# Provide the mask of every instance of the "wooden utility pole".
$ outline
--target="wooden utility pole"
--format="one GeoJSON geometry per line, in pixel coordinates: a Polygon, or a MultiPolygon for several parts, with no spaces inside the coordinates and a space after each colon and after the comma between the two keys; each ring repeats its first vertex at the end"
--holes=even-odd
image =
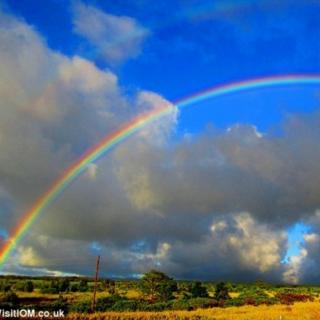
{"type": "Polygon", "coordinates": [[[95,312],[96,306],[96,296],[98,281],[99,270],[100,260],[100,256],[97,256],[96,265],[95,279],[94,284],[93,296],[92,305],[92,312],[95,312]]]}

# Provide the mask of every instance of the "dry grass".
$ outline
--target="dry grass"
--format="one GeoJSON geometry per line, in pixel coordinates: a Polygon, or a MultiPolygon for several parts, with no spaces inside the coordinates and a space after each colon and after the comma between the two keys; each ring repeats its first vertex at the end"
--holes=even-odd
{"type": "Polygon", "coordinates": [[[269,320],[320,320],[320,304],[319,300],[314,302],[298,303],[291,306],[278,305],[268,306],[263,305],[258,307],[250,306],[223,308],[199,309],[195,311],[178,311],[156,312],[113,312],[99,313],[92,315],[71,314],[65,319],[74,320],[202,320],[269,320]]]}
{"type": "MultiPolygon", "coordinates": [[[[50,299],[55,300],[59,298],[60,294],[44,293],[42,293],[38,290],[36,290],[30,293],[29,292],[17,291],[19,298],[39,298],[50,299]]],[[[64,293],[63,296],[64,297],[71,301],[78,301],[92,299],[92,292],[71,292],[67,293],[64,293]]],[[[110,296],[110,294],[106,292],[98,292],[97,294],[97,298],[101,298],[110,296]]],[[[134,296],[133,292],[131,296],[134,296]]]]}

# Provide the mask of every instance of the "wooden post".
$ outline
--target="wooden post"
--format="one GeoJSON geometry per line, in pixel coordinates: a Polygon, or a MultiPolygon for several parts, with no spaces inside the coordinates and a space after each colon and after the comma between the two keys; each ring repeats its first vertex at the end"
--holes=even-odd
{"type": "Polygon", "coordinates": [[[94,285],[93,295],[92,306],[92,312],[95,312],[96,306],[96,296],[98,281],[99,270],[100,260],[100,256],[97,256],[96,265],[96,269],[94,285]]]}

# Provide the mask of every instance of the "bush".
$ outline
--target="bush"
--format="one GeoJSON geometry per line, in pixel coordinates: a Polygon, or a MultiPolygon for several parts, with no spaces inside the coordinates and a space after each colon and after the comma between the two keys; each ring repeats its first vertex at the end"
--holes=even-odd
{"type": "Polygon", "coordinates": [[[227,306],[235,306],[250,305],[257,306],[263,304],[270,305],[274,304],[278,302],[278,298],[271,297],[264,291],[261,289],[257,288],[255,289],[247,289],[240,293],[240,295],[236,298],[230,299],[224,304],[227,306]]]}
{"type": "Polygon", "coordinates": [[[141,307],[141,305],[139,305],[139,301],[133,300],[120,300],[115,303],[114,304],[111,308],[112,311],[134,311],[144,309],[139,307],[141,307]]]}
{"type": "Polygon", "coordinates": [[[96,306],[96,311],[98,311],[103,312],[111,309],[114,305],[115,304],[120,301],[125,301],[128,299],[117,295],[113,295],[113,296],[101,298],[97,299],[96,306]]]}
{"type": "Polygon", "coordinates": [[[55,294],[59,293],[59,286],[57,281],[54,280],[49,283],[50,282],[43,282],[40,289],[40,292],[46,294],[55,294]]]}
{"type": "Polygon", "coordinates": [[[59,296],[59,299],[51,303],[47,304],[46,304],[44,309],[50,311],[62,310],[66,313],[67,313],[69,308],[68,304],[67,299],[66,299],[61,296],[59,296]]]}
{"type": "Polygon", "coordinates": [[[91,301],[81,301],[74,303],[69,307],[69,311],[81,313],[89,313],[91,310],[91,301]]]}
{"type": "Polygon", "coordinates": [[[300,302],[313,301],[314,299],[315,298],[311,295],[307,294],[301,294],[288,292],[286,293],[277,293],[275,297],[279,300],[281,304],[291,305],[292,304],[295,302],[300,302]]]}
{"type": "Polygon", "coordinates": [[[2,295],[1,297],[0,295],[0,304],[2,308],[6,309],[15,308],[19,306],[19,299],[16,293],[10,290],[2,295]]]}
{"type": "MultiPolygon", "coordinates": [[[[158,312],[161,311],[170,310],[172,307],[172,301],[167,301],[165,302],[158,302],[150,304],[147,304],[143,305],[143,310],[141,311],[154,311],[158,312]]],[[[140,306],[141,308],[141,305],[140,306]]]]}
{"type": "Polygon", "coordinates": [[[83,280],[80,280],[79,284],[78,291],[83,292],[87,292],[89,290],[88,283],[87,281],[82,279],[83,280]]]}
{"type": "Polygon", "coordinates": [[[194,309],[203,308],[209,308],[214,307],[218,305],[218,301],[216,299],[208,298],[202,298],[198,297],[200,298],[193,298],[188,300],[188,302],[190,306],[194,311],[194,309]]]}
{"type": "Polygon", "coordinates": [[[172,309],[175,310],[188,310],[188,311],[197,309],[202,308],[209,308],[218,306],[218,302],[214,299],[210,298],[203,298],[197,297],[199,298],[183,299],[173,301],[172,305],[172,309]]]}
{"type": "Polygon", "coordinates": [[[11,287],[12,287],[11,283],[8,283],[10,282],[6,280],[2,280],[0,283],[0,291],[7,292],[11,291],[11,287]]]}
{"type": "Polygon", "coordinates": [[[70,287],[70,291],[72,292],[76,292],[79,291],[79,286],[76,284],[72,284],[70,287]]]}

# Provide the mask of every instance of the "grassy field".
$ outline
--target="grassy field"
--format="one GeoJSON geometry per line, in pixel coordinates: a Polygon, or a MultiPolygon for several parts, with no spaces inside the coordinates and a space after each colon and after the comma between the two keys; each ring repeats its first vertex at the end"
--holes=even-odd
{"type": "Polygon", "coordinates": [[[113,312],[99,313],[92,315],[71,314],[65,319],[76,320],[76,319],[83,320],[140,320],[168,320],[172,319],[179,320],[229,320],[307,320],[320,320],[320,301],[313,301],[315,302],[297,303],[291,306],[275,305],[271,306],[261,305],[256,307],[254,306],[248,306],[224,308],[199,309],[194,311],[153,312],[113,312]]]}
{"type": "Polygon", "coordinates": [[[103,279],[99,281],[96,304],[96,312],[92,312],[91,307],[93,292],[93,284],[92,279],[78,278],[30,278],[0,277],[0,308],[14,309],[25,308],[54,311],[61,309],[66,311],[66,319],[74,320],[78,319],[99,320],[107,319],[114,320],[164,320],[168,319],[193,320],[209,319],[223,320],[249,320],[253,319],[262,320],[285,320],[296,319],[307,320],[320,319],[320,286],[302,286],[274,285],[263,283],[240,284],[224,283],[221,287],[221,283],[190,281],[179,281],[169,278],[162,279],[157,285],[164,281],[168,290],[164,292],[159,289],[164,295],[153,296],[142,288],[143,280],[113,280],[103,279]],[[32,290],[27,291],[29,281],[33,283],[32,290]]]}

